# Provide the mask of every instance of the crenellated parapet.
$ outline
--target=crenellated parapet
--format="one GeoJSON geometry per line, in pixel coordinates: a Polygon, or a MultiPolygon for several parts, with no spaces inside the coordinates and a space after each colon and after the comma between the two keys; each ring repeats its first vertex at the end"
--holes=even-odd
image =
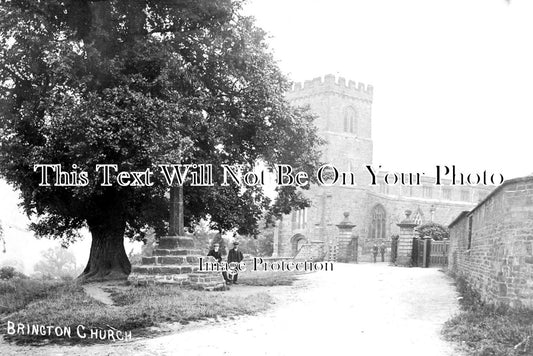
{"type": "Polygon", "coordinates": [[[351,80],[347,81],[344,77],[340,77],[336,78],[333,74],[328,74],[323,77],[319,77],[303,82],[297,82],[293,84],[293,88],[287,93],[288,99],[295,99],[307,96],[320,94],[326,92],[331,92],[357,98],[364,100],[372,101],[373,93],[373,86],[357,82],[351,80]]]}

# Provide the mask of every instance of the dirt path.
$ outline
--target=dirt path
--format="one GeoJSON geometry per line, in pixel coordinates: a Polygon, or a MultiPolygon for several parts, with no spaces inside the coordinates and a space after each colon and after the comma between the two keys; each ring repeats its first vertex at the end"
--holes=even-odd
{"type": "Polygon", "coordinates": [[[90,296],[95,299],[109,306],[111,306],[114,304],[110,293],[104,290],[110,284],[96,283],[91,283],[83,286],[84,291],[90,296]]]}
{"type": "MultiPolygon", "coordinates": [[[[384,264],[337,265],[334,271],[304,275],[293,287],[278,287],[270,289],[278,302],[272,309],[262,314],[215,322],[192,323],[179,332],[151,339],[133,340],[126,343],[111,343],[86,347],[47,346],[38,350],[40,355],[176,355],[290,355],[315,354],[400,355],[425,355],[440,356],[457,355],[452,346],[444,341],[440,335],[441,326],[457,310],[456,295],[450,279],[436,269],[406,268],[389,267],[384,264]]],[[[31,349],[9,347],[8,354],[25,352],[31,349]]],[[[247,287],[238,285],[232,292],[245,291],[247,287]]]]}

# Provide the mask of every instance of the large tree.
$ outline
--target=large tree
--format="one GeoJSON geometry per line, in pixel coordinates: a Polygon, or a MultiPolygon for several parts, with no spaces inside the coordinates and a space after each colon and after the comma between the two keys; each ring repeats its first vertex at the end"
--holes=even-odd
{"type": "MultiPolygon", "coordinates": [[[[290,107],[283,96],[290,84],[280,71],[265,42],[265,33],[255,26],[252,18],[242,15],[240,0],[142,0],[130,1],[108,0],[0,0],[0,175],[20,190],[25,212],[35,218],[31,228],[40,236],[62,239],[64,244],[77,239],[78,229],[87,226],[92,234],[90,257],[81,279],[124,279],[132,269],[122,244],[124,237],[141,236],[145,227],[152,227],[160,235],[166,233],[168,216],[167,187],[159,175],[154,176],[154,187],[101,186],[102,177],[95,169],[95,164],[116,163],[120,170],[144,170],[165,163],[241,164],[249,171],[258,162],[291,164],[295,169],[312,173],[318,162],[319,152],[313,117],[307,111],[290,107]],[[40,174],[34,171],[34,164],[60,164],[65,171],[81,170],[89,172],[89,185],[81,187],[39,186],[40,174]]],[[[185,187],[185,221],[188,226],[206,217],[217,230],[238,229],[239,233],[256,233],[258,220],[266,209],[277,215],[309,204],[293,186],[279,189],[277,202],[270,203],[259,186],[246,189],[234,184],[226,187],[185,187]]],[[[217,180],[221,172],[214,171],[217,180]]]]}
{"type": "Polygon", "coordinates": [[[34,265],[34,271],[42,273],[45,276],[58,277],[73,276],[76,270],[76,259],[73,253],[62,247],[59,246],[46,250],[42,252],[42,259],[34,265]]]}

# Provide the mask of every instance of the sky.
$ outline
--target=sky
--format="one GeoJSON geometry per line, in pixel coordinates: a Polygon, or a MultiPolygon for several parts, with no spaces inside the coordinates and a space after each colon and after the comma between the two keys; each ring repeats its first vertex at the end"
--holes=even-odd
{"type": "Polygon", "coordinates": [[[435,165],[455,165],[460,173],[501,173],[505,179],[533,173],[533,162],[528,158],[533,151],[532,127],[533,117],[533,0],[513,0],[510,5],[504,0],[332,0],[327,1],[293,0],[250,0],[245,11],[255,17],[258,25],[268,32],[270,45],[281,68],[293,81],[304,81],[330,73],[374,86],[372,134],[374,142],[374,165],[382,165],[383,169],[404,172],[433,172],[435,165]]]}
{"type": "MultiPolygon", "coordinates": [[[[383,169],[404,172],[431,172],[435,165],[456,165],[458,171],[466,173],[501,173],[507,179],[532,173],[533,133],[533,0],[513,0],[510,5],[504,0],[343,0],[250,0],[245,10],[256,18],[257,24],[268,32],[270,46],[282,70],[294,81],[304,81],[329,73],[374,86],[373,119],[374,165],[382,165],[383,169]]],[[[0,263],[23,257],[25,273],[31,273],[33,263],[38,261],[42,250],[58,245],[58,241],[36,240],[26,228],[28,220],[17,207],[18,194],[0,180],[0,218],[4,226],[7,243],[7,254],[0,254],[0,263]]],[[[80,265],[88,259],[90,239],[86,238],[72,247],[80,265]]],[[[126,252],[141,246],[127,244],[126,252]]]]}

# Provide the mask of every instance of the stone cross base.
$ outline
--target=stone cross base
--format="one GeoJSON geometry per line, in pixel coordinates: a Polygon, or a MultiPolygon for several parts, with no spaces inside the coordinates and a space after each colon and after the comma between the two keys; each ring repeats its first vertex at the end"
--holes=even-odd
{"type": "Polygon", "coordinates": [[[175,284],[188,287],[199,290],[226,290],[227,288],[224,280],[220,272],[199,271],[199,260],[201,256],[205,262],[216,262],[213,258],[202,255],[200,250],[194,249],[194,243],[192,238],[180,236],[166,236],[160,238],[159,244],[153,251],[152,256],[143,256],[141,265],[132,266],[132,272],[127,279],[135,285],[162,284],[175,284]]]}

